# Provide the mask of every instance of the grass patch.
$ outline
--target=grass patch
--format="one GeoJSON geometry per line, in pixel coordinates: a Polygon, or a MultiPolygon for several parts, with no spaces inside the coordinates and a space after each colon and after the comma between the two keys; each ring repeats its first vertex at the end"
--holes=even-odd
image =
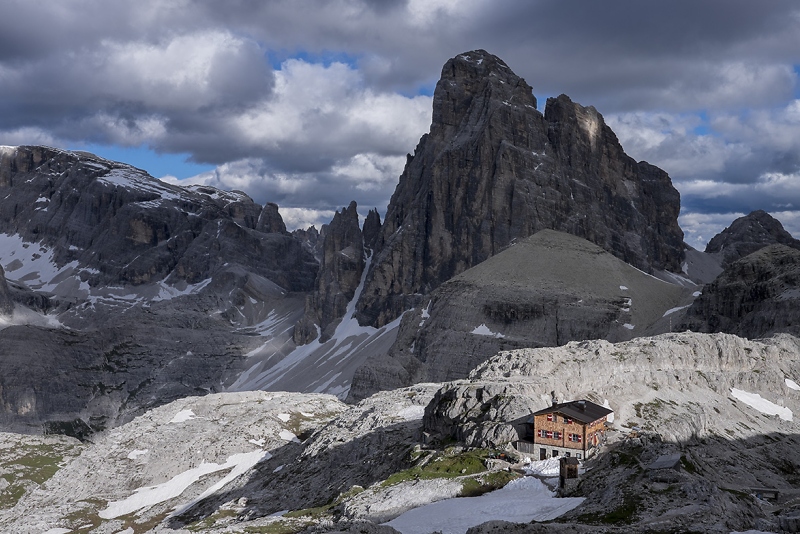
{"type": "Polygon", "coordinates": [[[385,487],[409,480],[444,478],[453,478],[465,475],[472,475],[487,471],[484,462],[490,452],[485,449],[474,449],[476,450],[462,452],[455,454],[448,454],[447,450],[441,455],[434,458],[421,466],[415,466],[409,469],[392,474],[380,486],[385,487]]]}
{"type": "Polygon", "coordinates": [[[0,494],[0,509],[7,509],[13,507],[25,494],[31,488],[42,484],[54,476],[65,456],[75,445],[56,445],[38,444],[36,445],[18,445],[8,449],[0,450],[0,470],[4,471],[2,476],[9,484],[0,494]]]}
{"type": "Polygon", "coordinates": [[[268,525],[260,526],[251,526],[245,527],[244,532],[248,534],[296,534],[304,530],[314,523],[307,521],[291,521],[279,520],[268,525]]]}
{"type": "Polygon", "coordinates": [[[636,520],[638,511],[642,498],[626,491],[623,495],[623,503],[618,507],[610,512],[604,514],[599,512],[579,515],[575,520],[580,523],[597,524],[620,525],[630,525],[636,520]]]}
{"type": "Polygon", "coordinates": [[[518,474],[508,471],[496,471],[473,478],[466,479],[462,485],[462,490],[459,496],[466,497],[476,497],[501,488],[513,480],[519,478],[518,474]]]}

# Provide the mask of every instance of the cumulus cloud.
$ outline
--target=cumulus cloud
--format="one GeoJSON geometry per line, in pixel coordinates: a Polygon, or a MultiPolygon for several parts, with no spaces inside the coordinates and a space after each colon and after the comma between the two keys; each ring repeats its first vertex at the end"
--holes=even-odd
{"type": "Polygon", "coordinates": [[[328,213],[352,200],[384,209],[405,160],[430,122],[431,100],[427,95],[447,58],[478,47],[498,55],[530,83],[539,98],[563,93],[602,112],[630,154],[667,169],[682,194],[686,224],[695,224],[688,214],[723,216],[759,208],[778,213],[795,214],[799,200],[793,191],[800,166],[800,104],[797,100],[800,57],[800,8],[794,0],[773,0],[768,5],[748,0],[729,0],[724,9],[710,0],[584,2],[580,9],[557,0],[495,2],[491,0],[276,0],[268,2],[193,0],[40,0],[7,0],[0,21],[0,144],[44,143],[60,146],[90,143],[151,147],[154,151],[188,154],[192,161],[218,165],[216,171],[195,177],[195,181],[242,189],[261,201],[275,201],[310,214],[328,213]]]}

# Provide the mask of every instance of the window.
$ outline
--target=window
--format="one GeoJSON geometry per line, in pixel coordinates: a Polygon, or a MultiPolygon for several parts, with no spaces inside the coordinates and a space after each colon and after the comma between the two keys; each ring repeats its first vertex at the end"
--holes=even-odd
{"type": "Polygon", "coordinates": [[[573,424],[573,420],[571,418],[563,417],[563,423],[568,424],[573,424]]]}
{"type": "Polygon", "coordinates": [[[565,456],[569,458],[570,456],[571,458],[571,453],[569,452],[565,452],[565,456]]]}
{"type": "Polygon", "coordinates": [[[552,457],[555,458],[559,456],[559,451],[554,449],[553,451],[552,449],[552,457]]]}
{"type": "Polygon", "coordinates": [[[577,459],[581,459],[581,453],[576,453],[576,457],[577,459]]]}
{"type": "Polygon", "coordinates": [[[553,432],[548,430],[546,433],[545,437],[549,439],[552,439],[553,437],[553,432]]]}
{"type": "Polygon", "coordinates": [[[553,439],[562,439],[562,433],[558,431],[554,431],[553,434],[553,439]]]}
{"type": "Polygon", "coordinates": [[[537,436],[541,438],[547,437],[545,435],[545,431],[541,429],[540,428],[537,432],[537,436]]]}
{"type": "Polygon", "coordinates": [[[569,435],[569,441],[578,443],[582,442],[582,436],[579,434],[572,433],[570,434],[569,435]]]}
{"type": "Polygon", "coordinates": [[[551,414],[547,414],[547,420],[548,422],[552,422],[554,421],[554,417],[552,413],[551,414]]]}

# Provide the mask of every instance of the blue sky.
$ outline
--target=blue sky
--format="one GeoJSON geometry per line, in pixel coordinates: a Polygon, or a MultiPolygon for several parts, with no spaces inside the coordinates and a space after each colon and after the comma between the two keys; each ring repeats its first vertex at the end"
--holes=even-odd
{"type": "Polygon", "coordinates": [[[372,206],[384,211],[406,159],[430,124],[432,90],[447,58],[479,47],[497,55],[531,84],[541,108],[547,96],[565,93],[575,101],[598,108],[632,157],[658,165],[670,174],[684,201],[680,222],[690,244],[699,247],[736,217],[758,208],[774,213],[794,235],[800,235],[800,10],[795,1],[728,0],[723,11],[714,0],[659,2],[628,0],[574,3],[549,0],[276,0],[262,3],[148,0],[135,3],[118,0],[6,0],[0,24],[0,144],[39,144],[87,150],[143,168],[153,175],[244,190],[259,202],[277,202],[290,228],[327,222],[335,210],[355,199],[364,212],[372,206]]]}

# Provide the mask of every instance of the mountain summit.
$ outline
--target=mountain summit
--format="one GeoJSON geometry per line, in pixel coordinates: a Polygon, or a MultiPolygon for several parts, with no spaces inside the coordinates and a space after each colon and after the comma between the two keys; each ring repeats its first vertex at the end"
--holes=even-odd
{"type": "Polygon", "coordinates": [[[593,242],[623,260],[645,271],[666,270],[679,271],[683,255],[683,234],[677,222],[680,198],[667,173],[645,162],[638,163],[625,154],[613,132],[593,107],[582,107],[564,95],[548,99],[544,115],[538,111],[532,88],[500,59],[481,49],[456,56],[445,64],[435,90],[431,130],[422,137],[413,155],[409,155],[376,243],[376,251],[357,310],[360,323],[381,327],[420,302],[421,298],[447,280],[490,257],[520,239],[544,229],[561,230],[593,242]]]}

